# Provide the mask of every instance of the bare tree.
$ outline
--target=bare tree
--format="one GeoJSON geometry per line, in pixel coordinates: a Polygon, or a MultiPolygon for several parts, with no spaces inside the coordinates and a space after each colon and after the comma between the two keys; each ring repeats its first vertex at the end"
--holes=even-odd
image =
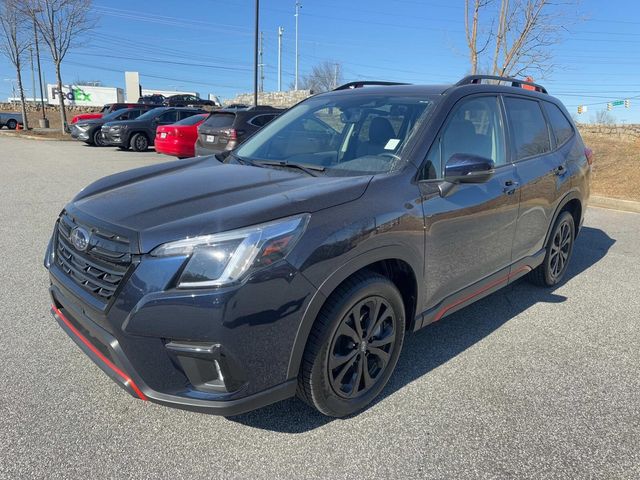
{"type": "Polygon", "coordinates": [[[607,109],[603,109],[596,112],[594,118],[592,118],[592,123],[606,125],[615,124],[615,119],[611,113],[607,109]]]}
{"type": "Polygon", "coordinates": [[[299,88],[308,89],[316,93],[329,91],[339,86],[342,82],[342,69],[339,63],[324,61],[319,64],[314,66],[310,74],[303,76],[299,84],[299,88]]]}
{"type": "Polygon", "coordinates": [[[465,0],[465,30],[470,56],[472,74],[478,71],[481,62],[485,62],[487,69],[494,75],[517,77],[535,73],[544,77],[553,68],[551,47],[561,41],[567,18],[576,18],[566,14],[571,5],[576,5],[578,0],[569,0],[559,3],[548,0],[476,0],[470,5],[469,0],[465,0]],[[478,48],[480,31],[486,32],[482,40],[483,46],[478,48]],[[490,43],[494,44],[490,52],[487,47],[490,43]],[[483,31],[482,25],[490,25],[483,31]]]}
{"type": "Polygon", "coordinates": [[[57,93],[55,92],[59,102],[62,130],[66,132],[67,126],[61,71],[61,64],[68,51],[75,43],[82,34],[93,28],[95,24],[88,14],[92,5],[92,0],[23,0],[26,9],[34,20],[45,41],[49,48],[56,72],[57,93]]]}
{"type": "Polygon", "coordinates": [[[22,113],[23,125],[25,129],[29,128],[26,110],[24,91],[21,72],[21,68],[22,56],[31,44],[25,38],[25,28],[27,19],[19,7],[19,0],[0,0],[0,52],[10,60],[16,70],[16,77],[20,100],[22,113]]]}
{"type": "Polygon", "coordinates": [[[478,71],[478,57],[485,51],[489,44],[491,37],[486,35],[483,47],[478,47],[479,35],[479,15],[481,10],[485,8],[493,2],[493,0],[473,0],[473,5],[470,6],[469,0],[465,0],[465,29],[467,45],[469,49],[471,68],[471,74],[475,75],[478,71]]]}

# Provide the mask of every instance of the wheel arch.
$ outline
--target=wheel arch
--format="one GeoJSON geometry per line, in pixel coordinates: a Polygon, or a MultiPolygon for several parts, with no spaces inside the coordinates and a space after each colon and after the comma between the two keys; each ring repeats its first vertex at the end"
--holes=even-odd
{"type": "Polygon", "coordinates": [[[557,219],[563,211],[568,211],[573,215],[575,226],[575,237],[577,237],[581,224],[585,209],[585,205],[581,194],[579,190],[575,189],[570,191],[561,199],[556,208],[553,216],[548,228],[544,243],[545,246],[549,239],[549,237],[557,219]]]}
{"type": "Polygon", "coordinates": [[[352,259],[333,272],[320,286],[308,304],[303,314],[294,342],[288,365],[287,378],[293,378],[297,376],[310,332],[322,307],[333,292],[351,277],[365,270],[371,270],[388,278],[396,285],[403,299],[406,317],[405,322],[407,331],[414,330],[416,323],[416,314],[421,304],[423,291],[419,286],[423,284],[422,271],[422,264],[416,263],[416,259],[409,258],[401,246],[379,248],[362,254],[352,259]]]}

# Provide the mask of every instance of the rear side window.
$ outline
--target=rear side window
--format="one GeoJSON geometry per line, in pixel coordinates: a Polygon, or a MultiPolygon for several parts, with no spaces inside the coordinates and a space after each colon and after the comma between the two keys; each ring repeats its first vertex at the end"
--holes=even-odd
{"type": "Polygon", "coordinates": [[[573,135],[573,129],[570,123],[558,106],[549,102],[544,102],[543,104],[553,132],[555,136],[557,145],[561,145],[573,135]]]}
{"type": "Polygon", "coordinates": [[[203,124],[204,125],[210,128],[224,128],[231,127],[235,119],[235,114],[229,114],[227,113],[223,114],[217,113],[219,114],[211,114],[203,124]]]}
{"type": "Polygon", "coordinates": [[[505,97],[505,104],[511,128],[517,160],[550,152],[551,148],[549,133],[540,105],[538,101],[511,97],[505,97]]]}
{"type": "Polygon", "coordinates": [[[174,110],[172,110],[164,113],[157,118],[158,123],[163,123],[167,124],[170,123],[174,123],[176,120],[177,122],[178,112],[174,110]]]}
{"type": "Polygon", "coordinates": [[[261,127],[265,125],[272,120],[275,116],[275,115],[270,114],[268,115],[260,115],[255,117],[248,122],[254,126],[261,127]]]}

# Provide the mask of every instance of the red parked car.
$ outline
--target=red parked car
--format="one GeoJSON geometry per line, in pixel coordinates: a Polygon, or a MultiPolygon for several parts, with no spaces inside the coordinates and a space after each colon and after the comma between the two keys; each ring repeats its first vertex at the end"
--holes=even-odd
{"type": "Polygon", "coordinates": [[[174,124],[158,126],[156,130],[155,145],[156,152],[181,158],[187,158],[195,156],[194,145],[197,139],[197,127],[208,117],[208,113],[195,115],[184,119],[174,124]]]}
{"type": "MultiPolygon", "coordinates": [[[[81,120],[87,120],[101,118],[105,115],[117,110],[128,108],[136,108],[141,106],[137,103],[115,103],[111,104],[105,104],[99,112],[88,113],[84,114],[80,114],[73,117],[70,124],[74,124],[81,120]]],[[[149,107],[154,107],[154,104],[149,107]]]]}

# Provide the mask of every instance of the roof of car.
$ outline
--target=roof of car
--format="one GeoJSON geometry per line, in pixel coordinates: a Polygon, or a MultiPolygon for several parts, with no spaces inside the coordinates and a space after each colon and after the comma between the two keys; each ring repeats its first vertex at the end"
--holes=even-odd
{"type": "Polygon", "coordinates": [[[524,79],[491,75],[467,75],[454,84],[417,85],[384,81],[355,81],[340,86],[331,91],[320,94],[348,94],[356,91],[360,94],[401,94],[411,95],[415,94],[426,95],[442,95],[455,89],[462,88],[487,91],[492,90],[503,92],[517,93],[529,95],[548,95],[547,90],[543,86],[533,82],[530,78],[524,79]]]}
{"type": "Polygon", "coordinates": [[[351,88],[340,90],[335,90],[321,94],[322,95],[327,93],[336,94],[347,94],[355,92],[366,94],[387,94],[391,92],[395,94],[409,94],[407,95],[419,94],[438,95],[442,94],[447,90],[453,86],[451,85],[442,85],[444,84],[428,85],[398,84],[396,85],[375,85],[358,88],[351,88]]]}

